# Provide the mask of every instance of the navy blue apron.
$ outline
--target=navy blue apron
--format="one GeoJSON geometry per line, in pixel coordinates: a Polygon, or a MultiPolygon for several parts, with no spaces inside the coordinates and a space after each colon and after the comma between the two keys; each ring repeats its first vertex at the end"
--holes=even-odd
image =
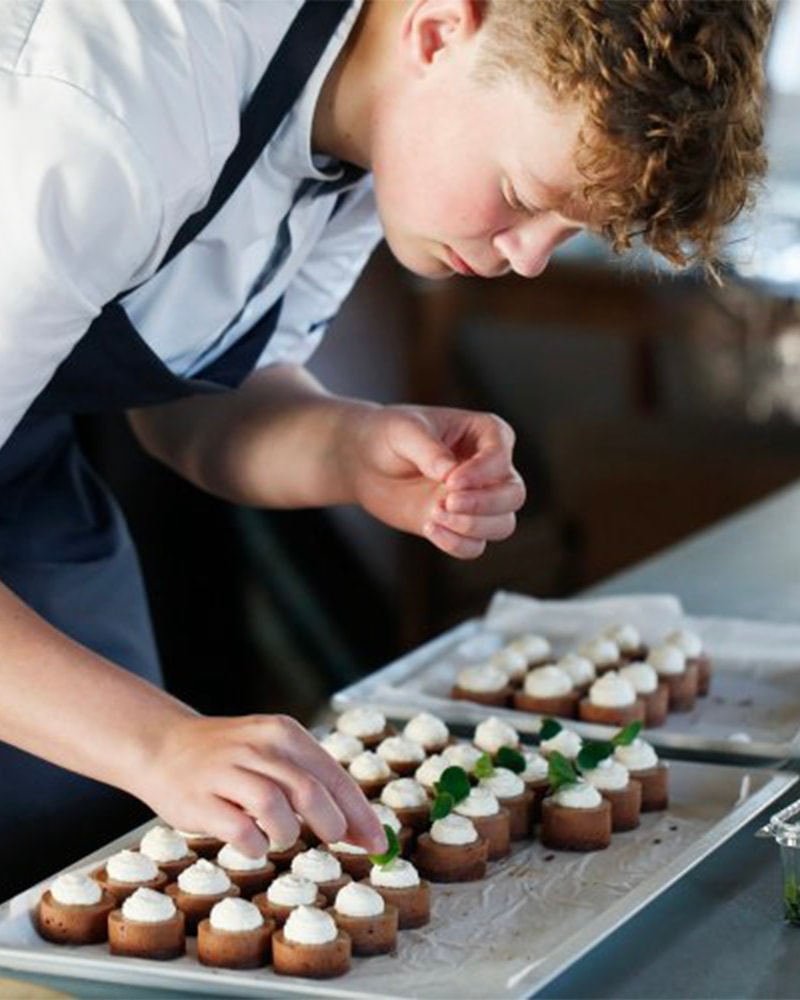
{"type": "MultiPolygon", "coordinates": [[[[64,633],[157,685],[162,679],[137,558],[121,512],[109,491],[89,466],[75,441],[73,414],[114,411],[169,402],[192,395],[224,391],[238,386],[253,368],[278,321],[280,300],[252,329],[219,358],[190,380],[174,375],[140,337],[123,309],[124,294],[107,304],[28,411],[0,453],[0,579],[26,603],[64,633]]],[[[141,804],[114,789],[66,771],[0,741],[0,855],[13,863],[0,865],[0,900],[73,860],[147,816],[141,804]]],[[[297,98],[349,6],[351,0],[305,0],[241,116],[240,137],[204,207],[184,223],[160,265],[161,270],[197,236],[222,207],[256,161],[297,98]]],[[[306,184],[309,195],[342,187],[342,182],[306,184]]]]}

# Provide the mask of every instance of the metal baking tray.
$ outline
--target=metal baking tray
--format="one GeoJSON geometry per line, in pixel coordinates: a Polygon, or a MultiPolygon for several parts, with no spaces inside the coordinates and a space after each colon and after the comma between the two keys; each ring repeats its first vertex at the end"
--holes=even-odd
{"type": "MultiPolygon", "coordinates": [[[[755,768],[673,761],[670,765],[670,808],[667,812],[646,814],[638,831],[615,835],[608,850],[586,855],[549,851],[536,841],[517,846],[508,860],[492,864],[487,879],[471,884],[434,886],[432,922],[423,929],[402,932],[396,955],[356,960],[347,976],[326,982],[280,978],[269,970],[232,972],[204,968],[195,961],[193,942],[189,956],[168,963],[111,957],[102,945],[72,948],[49,944],[35,934],[30,911],[51,879],[27,890],[0,907],[0,966],[22,971],[153,988],[161,993],[171,989],[194,993],[239,996],[419,997],[430,998],[522,998],[538,991],[663,892],[797,782],[797,775],[755,768]]],[[[87,871],[111,853],[138,842],[144,826],[81,861],[74,869],[87,871]]]]}
{"type": "MultiPolygon", "coordinates": [[[[800,758],[800,630],[799,626],[684,615],[674,598],[631,597],[578,601],[532,601],[533,613],[519,614],[519,607],[511,604],[509,615],[502,606],[496,614],[470,619],[336,694],[331,703],[337,712],[357,704],[371,704],[397,719],[405,719],[423,709],[433,712],[452,725],[473,726],[491,714],[504,718],[521,733],[536,737],[542,717],[513,709],[496,709],[448,697],[458,667],[491,649],[492,643],[527,629],[547,635],[557,655],[573,647],[601,624],[623,619],[644,622],[643,634],[661,637],[679,624],[700,633],[714,664],[710,696],[698,700],[692,713],[671,713],[664,726],[646,730],[644,737],[664,755],[740,763],[757,762],[775,766],[800,758]]],[[[603,738],[610,729],[573,719],[564,722],[585,737],[603,738]]]]}

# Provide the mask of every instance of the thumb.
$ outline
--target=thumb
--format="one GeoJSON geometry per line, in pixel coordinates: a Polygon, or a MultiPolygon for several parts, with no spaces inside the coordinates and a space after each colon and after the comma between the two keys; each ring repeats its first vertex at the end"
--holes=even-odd
{"type": "Polygon", "coordinates": [[[434,434],[429,426],[421,420],[411,418],[398,425],[392,438],[392,447],[397,455],[415,466],[427,478],[436,482],[443,482],[458,463],[450,449],[434,434]]]}

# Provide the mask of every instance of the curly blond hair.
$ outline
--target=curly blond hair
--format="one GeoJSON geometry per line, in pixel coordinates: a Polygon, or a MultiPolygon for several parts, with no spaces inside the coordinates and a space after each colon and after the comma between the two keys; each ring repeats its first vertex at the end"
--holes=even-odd
{"type": "Polygon", "coordinates": [[[485,0],[484,11],[485,38],[482,71],[489,75],[511,71],[521,77],[542,82],[558,103],[579,101],[585,115],[577,166],[587,183],[581,192],[601,232],[618,252],[628,248],[634,235],[676,265],[700,264],[713,273],[720,258],[723,229],[752,201],[754,191],[766,168],[762,119],[764,92],[763,56],[773,11],[768,0],[485,0]]]}

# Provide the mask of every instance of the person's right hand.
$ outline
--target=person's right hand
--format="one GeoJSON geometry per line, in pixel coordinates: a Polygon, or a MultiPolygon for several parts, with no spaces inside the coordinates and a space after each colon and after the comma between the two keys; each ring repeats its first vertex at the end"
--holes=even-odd
{"type": "Polygon", "coordinates": [[[353,779],[298,722],[284,715],[254,715],[231,718],[184,716],[166,729],[132,791],[149,805],[164,821],[179,829],[208,833],[254,857],[267,849],[263,829],[272,845],[290,845],[299,835],[298,814],[305,819],[323,843],[347,840],[377,854],[386,850],[386,837],[376,814],[353,779]]]}

